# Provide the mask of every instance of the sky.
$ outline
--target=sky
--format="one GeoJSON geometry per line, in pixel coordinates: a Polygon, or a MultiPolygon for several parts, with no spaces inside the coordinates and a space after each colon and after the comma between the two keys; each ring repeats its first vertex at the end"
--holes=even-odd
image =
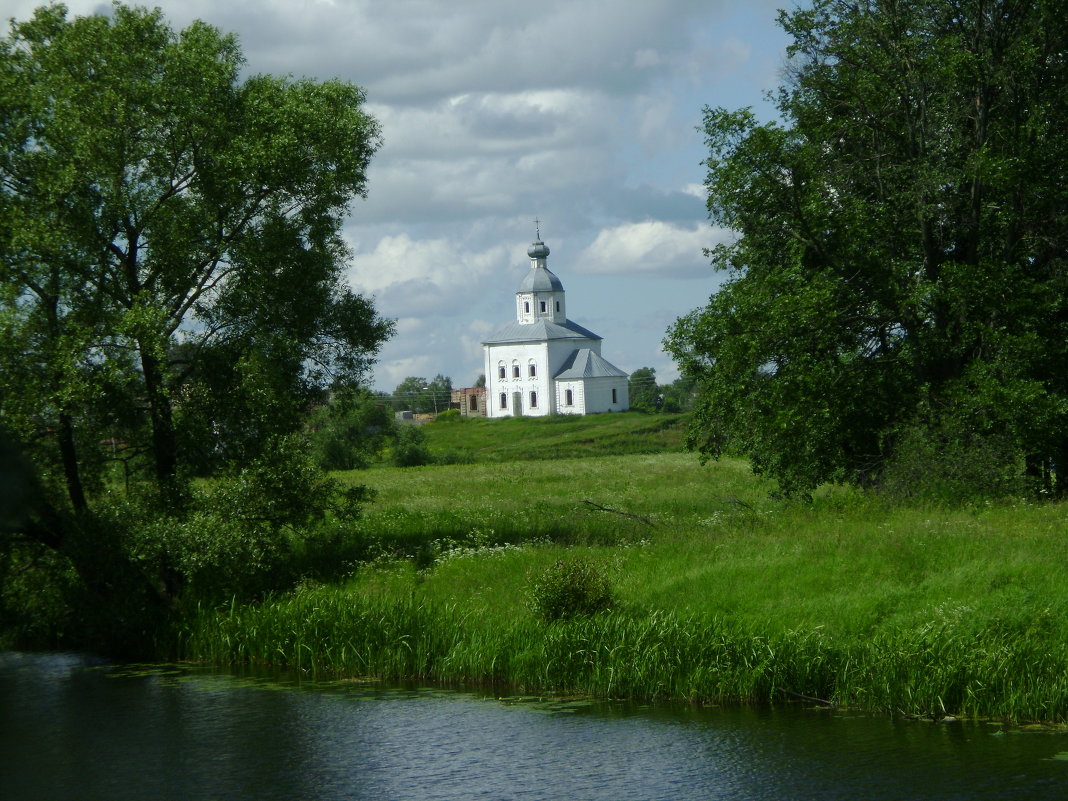
{"type": "MultiPolygon", "coordinates": [[[[175,30],[198,18],[238,37],[250,72],[352,81],[366,90],[366,108],[381,124],[383,143],[368,172],[369,195],[355,201],[344,231],[355,256],[346,274],[354,290],[374,297],[380,314],[396,321],[396,334],[381,350],[370,384],[390,393],[406,377],[450,376],[454,387],[472,386],[483,369],[482,341],[515,317],[514,294],[530,263],[526,253],[538,229],[550,252],[548,266],[564,283],[569,318],[602,336],[602,356],[627,372],[651,366],[662,384],[679,375],[661,342],[673,321],[705,303],[725,276],[712,270],[703,250],[731,236],[707,221],[702,160],[708,156],[699,127],[704,107],[753,107],[762,118],[773,115],[764,95],[779,84],[788,40],[775,21],[780,0],[216,0],[156,0],[175,30]]],[[[27,19],[40,1],[0,0],[0,18],[27,19]]],[[[67,0],[72,16],[106,11],[111,5],[94,0],[67,0]]]]}

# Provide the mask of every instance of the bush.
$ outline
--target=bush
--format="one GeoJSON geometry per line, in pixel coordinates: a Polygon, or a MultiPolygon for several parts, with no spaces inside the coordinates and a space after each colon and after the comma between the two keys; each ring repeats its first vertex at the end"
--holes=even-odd
{"type": "Polygon", "coordinates": [[[603,566],[586,559],[558,560],[532,581],[529,593],[531,607],[536,616],[547,622],[567,619],[580,615],[594,614],[611,608],[615,602],[614,592],[603,566]]]}
{"type": "Polygon", "coordinates": [[[393,464],[398,467],[409,467],[426,465],[431,463],[432,459],[426,444],[426,434],[418,426],[409,424],[400,426],[393,448],[393,464]]]}
{"type": "Polygon", "coordinates": [[[349,470],[365,468],[376,459],[396,435],[396,426],[391,409],[365,390],[344,390],[337,393],[332,402],[316,409],[309,418],[308,425],[312,450],[320,466],[326,470],[349,470]]]}
{"type": "Polygon", "coordinates": [[[440,423],[461,422],[465,419],[461,415],[460,411],[456,409],[448,409],[437,414],[434,420],[435,423],[440,423]]]}
{"type": "Polygon", "coordinates": [[[1025,491],[1022,470],[1014,445],[1008,437],[995,435],[982,436],[945,425],[934,430],[915,427],[906,430],[900,438],[894,455],[885,466],[878,483],[879,493],[902,502],[935,502],[953,505],[981,499],[994,499],[1020,495],[1025,491]]]}

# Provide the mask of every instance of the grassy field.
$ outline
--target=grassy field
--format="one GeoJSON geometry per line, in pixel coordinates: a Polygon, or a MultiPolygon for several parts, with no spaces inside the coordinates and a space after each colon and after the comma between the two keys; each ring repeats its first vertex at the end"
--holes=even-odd
{"type": "Polygon", "coordinates": [[[484,418],[464,418],[436,421],[422,426],[432,451],[440,456],[447,455],[474,462],[505,462],[556,459],[570,459],[579,457],[681,451],[684,446],[686,415],[678,414],[648,415],[637,411],[589,416],[557,415],[546,417],[514,417],[492,420],[484,418]]]}
{"type": "Polygon", "coordinates": [[[1062,721],[1068,717],[1068,505],[1018,503],[953,509],[894,506],[851,490],[827,487],[805,506],[780,500],[737,459],[701,466],[693,455],[675,451],[553,460],[500,461],[514,429],[534,452],[541,432],[551,437],[555,423],[509,427],[489,421],[465,429],[501,441],[486,463],[366,471],[343,476],[374,487],[380,494],[359,525],[377,557],[342,586],[312,586],[255,607],[229,609],[203,614],[186,635],[189,657],[285,664],[345,675],[505,683],[526,692],[578,692],[613,697],[690,699],[701,702],[779,702],[806,696],[845,706],[938,717],[948,714],[1062,721]],[[608,612],[556,622],[539,620],[529,605],[530,589],[552,564],[576,558],[590,561],[613,585],[617,604],[608,612]]]}

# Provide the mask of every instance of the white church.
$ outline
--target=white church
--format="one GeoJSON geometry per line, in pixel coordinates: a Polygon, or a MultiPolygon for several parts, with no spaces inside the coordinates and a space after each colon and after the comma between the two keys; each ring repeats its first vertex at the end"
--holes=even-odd
{"type": "Polygon", "coordinates": [[[492,418],[524,415],[541,416],[555,413],[580,415],[629,409],[628,375],[601,357],[602,338],[566,317],[565,294],[561,280],[545,266],[550,250],[538,237],[528,251],[531,264],[516,293],[516,318],[484,342],[487,415],[492,418]]]}

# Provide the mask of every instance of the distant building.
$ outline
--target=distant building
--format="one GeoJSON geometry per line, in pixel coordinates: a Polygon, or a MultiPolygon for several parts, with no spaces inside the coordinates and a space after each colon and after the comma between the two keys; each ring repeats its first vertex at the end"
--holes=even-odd
{"type": "Polygon", "coordinates": [[[450,408],[458,409],[462,417],[487,417],[486,402],[486,387],[473,387],[452,390],[450,408]]]}
{"type": "Polygon", "coordinates": [[[566,317],[565,294],[561,280],[545,266],[550,250],[539,238],[527,251],[532,265],[516,292],[516,318],[484,342],[487,415],[492,418],[523,415],[542,416],[554,413],[583,414],[625,410],[629,408],[628,375],[601,357],[602,338],[566,317]]]}

